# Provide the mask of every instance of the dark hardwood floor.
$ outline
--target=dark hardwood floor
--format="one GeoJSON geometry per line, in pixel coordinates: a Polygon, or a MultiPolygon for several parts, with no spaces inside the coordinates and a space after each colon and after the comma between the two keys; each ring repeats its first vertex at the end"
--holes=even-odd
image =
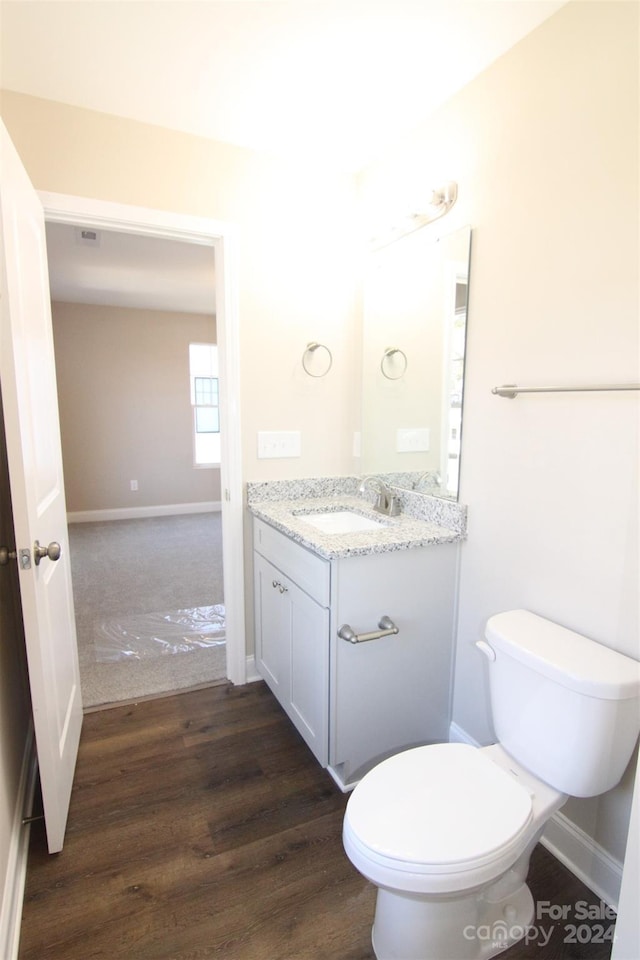
{"type": "MultiPolygon", "coordinates": [[[[312,960],[374,960],[369,940],[376,891],[355,871],[342,851],[341,831],[346,798],[315,761],[263,683],[235,688],[227,684],[88,714],[85,718],[64,851],[48,856],[42,823],[32,826],[19,960],[312,960]]],[[[593,895],[540,846],[534,853],[530,882],[534,897],[554,904],[599,903],[593,895]]],[[[515,946],[501,956],[510,958],[607,960],[611,942],[566,943],[564,923],[557,924],[546,947],[539,938],[515,946]]],[[[554,921],[545,918],[543,940],[554,921]]]]}

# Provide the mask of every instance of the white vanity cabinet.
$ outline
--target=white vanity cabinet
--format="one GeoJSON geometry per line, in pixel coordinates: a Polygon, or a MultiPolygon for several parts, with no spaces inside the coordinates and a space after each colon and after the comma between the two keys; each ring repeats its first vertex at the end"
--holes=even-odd
{"type": "Polygon", "coordinates": [[[329,767],[340,786],[347,787],[385,756],[414,745],[448,740],[454,606],[458,543],[448,543],[326,560],[254,517],[256,656],[257,668],[321,764],[329,767]],[[399,634],[356,643],[339,638],[338,630],[347,623],[358,636],[377,630],[380,617],[389,616],[398,627],[399,634]]]}

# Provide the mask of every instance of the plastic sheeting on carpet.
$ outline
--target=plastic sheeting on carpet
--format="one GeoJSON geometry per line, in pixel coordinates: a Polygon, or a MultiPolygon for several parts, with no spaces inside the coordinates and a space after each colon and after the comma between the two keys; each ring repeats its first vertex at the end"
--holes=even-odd
{"type": "Polygon", "coordinates": [[[106,620],[98,625],[94,641],[97,662],[109,662],[128,659],[139,660],[173,654],[187,653],[197,649],[225,646],[225,608],[222,603],[161,613],[140,614],[106,620]]]}

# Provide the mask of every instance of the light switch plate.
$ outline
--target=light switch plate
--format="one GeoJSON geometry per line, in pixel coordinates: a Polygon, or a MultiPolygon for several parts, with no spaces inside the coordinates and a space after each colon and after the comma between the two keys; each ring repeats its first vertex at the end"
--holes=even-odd
{"type": "Polygon", "coordinates": [[[430,443],[430,428],[401,428],[397,430],[396,439],[396,452],[425,452],[429,451],[430,443]]]}
{"type": "Polygon", "coordinates": [[[258,459],[282,458],[292,458],[301,456],[301,431],[258,431],[258,459]]]}

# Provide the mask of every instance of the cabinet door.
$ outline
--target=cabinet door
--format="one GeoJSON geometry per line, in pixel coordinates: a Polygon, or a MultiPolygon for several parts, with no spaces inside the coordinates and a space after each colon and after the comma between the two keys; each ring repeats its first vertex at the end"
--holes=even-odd
{"type": "Polygon", "coordinates": [[[317,603],[259,554],[254,553],[256,622],[256,664],[258,670],[320,763],[325,767],[328,761],[328,721],[329,611],[317,603]]]}
{"type": "Polygon", "coordinates": [[[282,705],[286,707],[289,698],[290,680],[290,636],[289,603],[284,599],[284,577],[276,568],[258,554],[254,554],[256,650],[256,663],[258,671],[282,705]]]}
{"type": "Polygon", "coordinates": [[[291,625],[290,699],[289,716],[321,764],[326,767],[328,760],[328,705],[329,701],[328,684],[329,652],[329,611],[319,605],[293,584],[289,584],[289,594],[291,625]]]}
{"type": "Polygon", "coordinates": [[[330,760],[333,767],[340,766],[345,782],[358,778],[373,764],[393,752],[420,744],[448,739],[450,686],[457,544],[443,544],[431,547],[337,560],[337,627],[347,622],[356,633],[374,631],[381,615],[389,615],[399,628],[397,635],[355,644],[333,637],[332,696],[332,740],[330,760]]]}

